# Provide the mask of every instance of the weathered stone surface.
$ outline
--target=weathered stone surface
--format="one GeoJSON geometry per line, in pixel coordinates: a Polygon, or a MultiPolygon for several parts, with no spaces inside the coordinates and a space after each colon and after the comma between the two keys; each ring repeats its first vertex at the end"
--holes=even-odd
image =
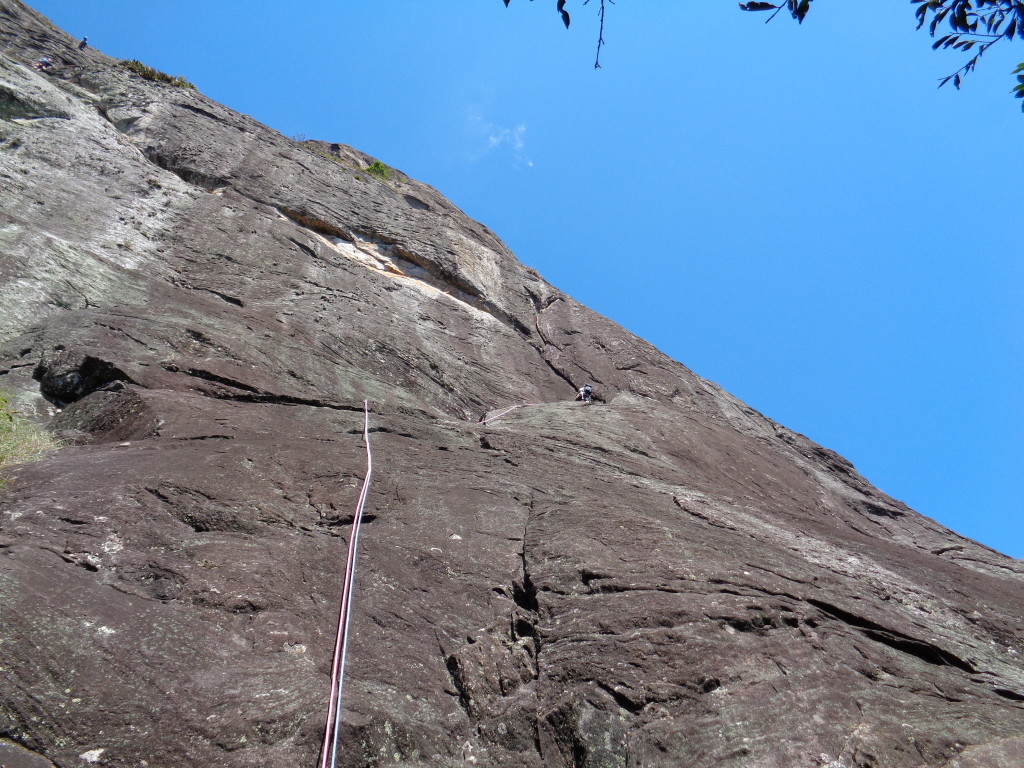
{"type": "Polygon", "coordinates": [[[16,0],[0,0],[0,384],[70,442],[43,462],[20,467],[0,498],[0,755],[12,766],[289,766],[314,764],[322,734],[346,537],[364,467],[362,407],[369,399],[375,467],[361,547],[343,721],[342,766],[475,766],[965,768],[1019,766],[1024,736],[1024,566],[940,527],[875,489],[844,459],[764,417],[550,286],[436,192],[394,170],[386,181],[364,171],[374,160],[343,145],[292,141],[194,92],[147,82],[70,39],[16,0]],[[574,387],[592,381],[603,403],[571,403],[574,387]],[[28,66],[44,53],[59,62],[49,75],[28,66]],[[483,425],[480,417],[523,402],[530,403],[483,425]]]}

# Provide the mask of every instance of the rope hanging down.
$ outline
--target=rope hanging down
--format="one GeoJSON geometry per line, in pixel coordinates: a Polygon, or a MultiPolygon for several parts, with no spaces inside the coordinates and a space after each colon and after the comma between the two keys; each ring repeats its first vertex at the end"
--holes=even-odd
{"type": "Polygon", "coordinates": [[[367,470],[360,492],[354,515],[349,541],[345,574],[339,616],[338,628],[332,665],[330,699],[320,764],[320,768],[335,768],[337,756],[338,737],[341,715],[341,702],[344,674],[345,659],[347,651],[349,622],[351,611],[351,598],[355,575],[358,538],[373,465],[369,437],[369,420],[368,401],[364,401],[364,427],[363,436],[366,450],[367,470]]]}

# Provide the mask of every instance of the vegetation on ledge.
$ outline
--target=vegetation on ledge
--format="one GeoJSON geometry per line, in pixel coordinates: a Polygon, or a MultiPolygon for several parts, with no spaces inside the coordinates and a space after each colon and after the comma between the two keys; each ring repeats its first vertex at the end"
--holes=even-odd
{"type": "Polygon", "coordinates": [[[366,172],[382,180],[386,180],[391,177],[390,170],[381,161],[375,161],[366,168],[366,172]]]}
{"type": "Polygon", "coordinates": [[[0,391],[0,489],[7,483],[6,470],[11,466],[37,460],[60,445],[59,441],[44,429],[25,419],[18,416],[16,411],[11,407],[9,395],[0,391]]]}
{"type": "Polygon", "coordinates": [[[190,82],[186,79],[180,76],[172,76],[148,66],[137,60],[132,59],[120,62],[120,66],[137,75],[147,80],[155,82],[168,84],[176,87],[196,90],[195,85],[190,82]]]}

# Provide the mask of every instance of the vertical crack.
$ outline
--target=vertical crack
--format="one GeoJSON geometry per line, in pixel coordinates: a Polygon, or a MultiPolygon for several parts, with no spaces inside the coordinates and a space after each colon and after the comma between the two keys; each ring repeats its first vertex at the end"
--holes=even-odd
{"type": "Polygon", "coordinates": [[[528,637],[533,640],[535,657],[540,653],[540,636],[536,626],[539,615],[539,606],[536,588],[531,578],[527,551],[530,524],[533,511],[533,498],[526,503],[527,513],[523,528],[521,548],[519,553],[521,568],[521,580],[512,585],[512,597],[519,610],[514,615],[512,631],[513,639],[528,637]]]}
{"type": "MultiPolygon", "coordinates": [[[[561,299],[561,296],[549,301],[541,308],[538,299],[531,294],[535,304],[534,319],[534,325],[541,343],[540,345],[534,345],[534,348],[553,373],[570,385],[575,393],[578,386],[571,375],[555,364],[545,351],[549,348],[553,348],[559,352],[563,351],[561,347],[551,341],[543,331],[540,322],[540,315],[542,311],[561,299]]],[[[578,370],[582,372],[588,380],[596,384],[602,383],[598,377],[592,372],[581,367],[577,362],[573,361],[578,370]]]]}
{"type": "Polygon", "coordinates": [[[451,684],[460,706],[466,714],[472,721],[471,704],[471,697],[458,659],[456,655],[447,651],[439,633],[435,629],[435,634],[441,658],[445,665],[451,684]]]}
{"type": "Polygon", "coordinates": [[[534,316],[534,324],[541,342],[540,345],[534,345],[534,348],[542,359],[555,375],[563,380],[575,391],[577,387],[571,376],[562,370],[553,363],[546,353],[547,347],[552,347],[561,352],[560,348],[549,340],[541,328],[539,318],[539,311],[535,311],[534,316]]]}
{"type": "MultiPolygon", "coordinates": [[[[532,493],[526,503],[526,516],[523,527],[522,543],[520,552],[521,566],[521,585],[513,585],[513,599],[519,609],[513,623],[513,640],[517,637],[528,637],[532,639],[533,647],[533,675],[535,683],[540,678],[540,657],[542,649],[541,635],[537,626],[539,619],[539,604],[537,590],[530,574],[528,551],[531,521],[534,515],[534,498],[532,493]]],[[[533,740],[534,748],[543,762],[544,756],[540,735],[541,723],[538,707],[533,719],[533,740]]]]}

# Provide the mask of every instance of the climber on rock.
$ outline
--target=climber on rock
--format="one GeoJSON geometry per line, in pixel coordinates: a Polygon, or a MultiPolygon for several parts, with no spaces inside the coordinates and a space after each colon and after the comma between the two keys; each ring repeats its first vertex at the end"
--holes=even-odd
{"type": "Polygon", "coordinates": [[[53,67],[54,65],[52,61],[49,57],[42,57],[36,65],[36,69],[40,71],[47,71],[53,67]]]}
{"type": "Polygon", "coordinates": [[[582,401],[588,403],[592,402],[593,396],[593,387],[588,383],[579,389],[575,398],[576,401],[582,401]]]}
{"type": "Polygon", "coordinates": [[[79,42],[78,47],[79,51],[85,50],[88,46],[88,38],[83,36],[83,39],[79,42]]]}

